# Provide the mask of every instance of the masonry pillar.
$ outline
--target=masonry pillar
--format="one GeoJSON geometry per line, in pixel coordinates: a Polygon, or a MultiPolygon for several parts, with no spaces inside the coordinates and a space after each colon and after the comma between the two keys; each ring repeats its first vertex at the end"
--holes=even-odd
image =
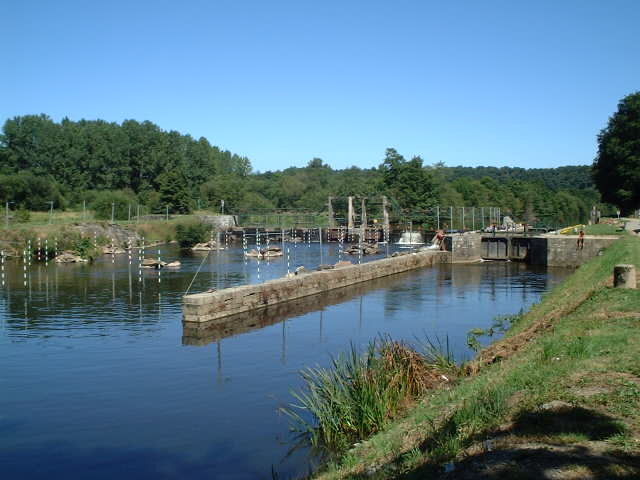
{"type": "Polygon", "coordinates": [[[619,264],[614,266],[614,287],[621,288],[630,288],[635,289],[637,285],[636,284],[636,270],[634,265],[628,264],[619,264]]]}

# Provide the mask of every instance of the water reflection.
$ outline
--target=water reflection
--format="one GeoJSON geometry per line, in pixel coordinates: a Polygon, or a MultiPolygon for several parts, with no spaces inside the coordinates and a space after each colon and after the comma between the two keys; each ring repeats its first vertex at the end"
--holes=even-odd
{"type": "MultiPolygon", "coordinates": [[[[467,355],[466,332],[475,327],[488,327],[495,315],[514,313],[535,300],[568,272],[529,269],[519,264],[493,262],[475,265],[440,265],[330,292],[192,330],[182,325],[181,298],[204,258],[204,266],[191,287],[197,291],[258,281],[257,262],[244,260],[241,248],[231,248],[208,256],[181,256],[182,269],[162,272],[141,269],[125,255],[106,258],[94,265],[31,264],[25,288],[22,263],[8,262],[6,284],[0,292],[0,458],[3,478],[55,478],[85,476],[110,479],[123,473],[138,478],[269,478],[272,464],[284,479],[307,472],[310,452],[302,448],[288,455],[291,437],[287,420],[276,413],[278,407],[292,400],[289,391],[300,386],[299,370],[310,365],[328,366],[331,356],[347,350],[351,342],[360,347],[381,333],[410,341],[417,335],[448,337],[458,359],[467,355]]],[[[319,244],[290,246],[290,269],[303,264],[311,270],[319,261],[319,244]]],[[[287,273],[286,257],[259,264],[261,281],[287,273]]],[[[323,261],[337,260],[336,244],[323,245],[323,261]]],[[[163,247],[163,259],[175,259],[179,252],[163,247]]]]}
{"type": "MultiPolygon", "coordinates": [[[[401,274],[381,278],[366,282],[328,291],[323,293],[269,306],[256,311],[246,312],[203,323],[193,322],[183,322],[183,345],[206,345],[224,338],[245,333],[281,322],[286,322],[287,319],[301,316],[314,311],[320,311],[320,321],[319,340],[322,341],[322,314],[324,308],[351,300],[359,297],[358,326],[362,329],[362,313],[363,295],[377,290],[398,288],[402,292],[402,286],[410,279],[421,274],[414,272],[407,272],[401,274]]],[[[285,329],[283,324],[283,345],[285,336],[285,329]]]]}

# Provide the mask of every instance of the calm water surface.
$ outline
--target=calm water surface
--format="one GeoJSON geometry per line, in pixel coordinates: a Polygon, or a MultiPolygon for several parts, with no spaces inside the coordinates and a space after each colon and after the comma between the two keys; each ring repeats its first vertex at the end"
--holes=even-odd
{"type": "MultiPolygon", "coordinates": [[[[331,356],[348,349],[350,342],[362,346],[381,333],[412,341],[415,337],[448,338],[458,360],[472,355],[466,346],[467,330],[490,325],[495,315],[515,313],[534,302],[570,272],[563,270],[533,269],[520,264],[491,262],[471,265],[440,265],[297,302],[284,317],[278,312],[239,320],[222,331],[204,334],[182,332],[180,299],[199,267],[191,292],[261,281],[281,276],[288,270],[286,257],[267,262],[244,261],[241,248],[182,258],[182,268],[172,271],[143,270],[141,283],[135,258],[105,256],[93,265],[46,265],[35,262],[28,268],[26,289],[22,263],[6,262],[8,283],[0,290],[0,479],[77,478],[147,478],[240,479],[271,478],[272,467],[284,479],[308,472],[311,455],[303,449],[288,453],[293,445],[288,420],[276,411],[291,400],[289,390],[301,386],[297,372],[306,365],[328,365],[331,356]]],[[[290,245],[289,268],[318,265],[338,260],[336,245],[290,245]]],[[[161,257],[170,261],[180,256],[176,249],[163,246],[161,257]]]]}

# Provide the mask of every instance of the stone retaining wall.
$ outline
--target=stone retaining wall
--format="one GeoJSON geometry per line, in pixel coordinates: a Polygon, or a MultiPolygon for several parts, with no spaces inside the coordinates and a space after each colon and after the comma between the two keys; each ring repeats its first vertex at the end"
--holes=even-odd
{"type": "Polygon", "coordinates": [[[416,274],[415,269],[393,275],[377,278],[367,282],[362,282],[342,288],[334,289],[317,294],[271,305],[254,311],[250,311],[205,322],[183,322],[183,345],[197,346],[205,345],[218,340],[273,325],[289,318],[296,317],[334,305],[343,303],[376,290],[400,285],[416,274]]]}
{"type": "Polygon", "coordinates": [[[212,226],[215,228],[232,228],[237,226],[237,218],[232,215],[199,215],[198,218],[204,223],[212,226]]]}
{"type": "Polygon", "coordinates": [[[535,265],[543,265],[557,267],[577,267],[594,257],[602,254],[603,250],[621,237],[617,236],[594,236],[588,235],[584,237],[584,246],[581,250],[577,248],[578,235],[548,235],[548,236],[531,237],[531,251],[529,263],[535,265]]]}
{"type": "Polygon", "coordinates": [[[333,269],[300,274],[293,277],[273,280],[259,284],[229,288],[218,291],[188,295],[183,297],[183,322],[208,322],[220,318],[262,308],[284,302],[378,278],[440,263],[450,263],[451,259],[449,252],[428,251],[377,260],[357,265],[346,266],[333,269]]]}
{"type": "Polygon", "coordinates": [[[453,253],[453,263],[466,263],[478,261],[482,258],[482,234],[474,232],[464,232],[466,233],[449,235],[451,239],[449,248],[453,253]]]}

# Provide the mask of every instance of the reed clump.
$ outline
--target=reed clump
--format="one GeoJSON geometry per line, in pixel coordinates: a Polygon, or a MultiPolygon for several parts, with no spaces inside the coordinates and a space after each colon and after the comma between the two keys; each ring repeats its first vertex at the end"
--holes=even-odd
{"type": "Polygon", "coordinates": [[[330,368],[307,368],[300,373],[305,384],[300,391],[292,393],[297,402],[282,409],[293,421],[293,427],[315,447],[322,447],[335,451],[342,450],[380,430],[391,420],[429,390],[451,380],[453,363],[448,352],[436,355],[433,350],[421,353],[403,342],[393,340],[388,337],[382,337],[371,342],[362,354],[352,344],[349,352],[333,358],[330,368]]]}

